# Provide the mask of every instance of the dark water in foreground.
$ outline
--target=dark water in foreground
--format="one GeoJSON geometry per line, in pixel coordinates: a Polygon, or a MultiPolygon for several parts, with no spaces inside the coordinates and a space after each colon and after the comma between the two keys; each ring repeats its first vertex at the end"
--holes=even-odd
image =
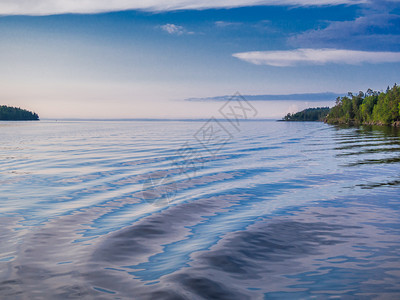
{"type": "Polygon", "coordinates": [[[371,298],[400,299],[400,132],[391,128],[338,128],[319,123],[246,122],[221,149],[213,147],[214,156],[192,138],[201,126],[201,122],[41,122],[32,123],[0,123],[0,299],[301,299],[318,298],[367,299],[371,298]],[[182,173],[182,157],[175,151],[188,142],[201,159],[192,161],[190,172],[182,173]]]}

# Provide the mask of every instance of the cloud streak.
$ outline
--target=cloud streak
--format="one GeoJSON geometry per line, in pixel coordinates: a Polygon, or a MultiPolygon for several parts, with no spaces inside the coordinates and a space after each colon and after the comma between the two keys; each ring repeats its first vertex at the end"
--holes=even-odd
{"type": "Polygon", "coordinates": [[[321,0],[317,1],[313,0],[205,0],[201,1],[197,0],[149,0],[145,1],[141,0],[115,0],[111,1],[107,0],[33,0],[2,0],[0,3],[0,15],[49,15],[73,13],[89,14],[107,12],[129,10],[161,11],[190,10],[243,7],[263,5],[298,6],[315,6],[336,5],[345,4],[349,5],[363,3],[367,2],[367,0],[321,0]]]}
{"type": "Polygon", "coordinates": [[[400,62],[400,52],[375,52],[350,50],[332,49],[295,49],[297,50],[277,51],[259,51],[236,53],[233,56],[244,61],[257,65],[267,65],[279,67],[290,67],[300,65],[314,65],[337,64],[345,64],[356,65],[366,63],[376,64],[379,63],[400,62]]]}
{"type": "Polygon", "coordinates": [[[221,21],[217,21],[214,23],[216,27],[222,28],[233,27],[238,27],[242,25],[244,23],[238,22],[231,22],[221,21]]]}
{"type": "MultiPolygon", "coordinates": [[[[275,94],[253,95],[242,95],[246,100],[253,101],[311,101],[315,102],[320,101],[334,101],[338,97],[342,96],[345,94],[340,94],[329,92],[323,93],[313,93],[291,94],[275,94]]],[[[224,95],[226,96],[221,96],[201,98],[188,98],[184,101],[203,101],[201,102],[209,101],[213,102],[214,101],[228,101],[233,97],[229,95],[224,95]]]]}

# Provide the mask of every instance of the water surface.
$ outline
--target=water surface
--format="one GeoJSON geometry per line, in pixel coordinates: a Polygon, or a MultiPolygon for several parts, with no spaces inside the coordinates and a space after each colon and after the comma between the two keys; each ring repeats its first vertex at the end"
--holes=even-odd
{"type": "Polygon", "coordinates": [[[276,299],[320,298],[340,297],[346,299],[373,298],[400,299],[400,132],[392,128],[339,128],[320,123],[294,123],[263,121],[244,122],[237,131],[226,122],[222,123],[232,135],[229,140],[207,149],[194,138],[204,121],[42,121],[38,122],[1,122],[0,130],[0,299],[276,299]],[[196,158],[181,155],[187,145],[196,158]]]}

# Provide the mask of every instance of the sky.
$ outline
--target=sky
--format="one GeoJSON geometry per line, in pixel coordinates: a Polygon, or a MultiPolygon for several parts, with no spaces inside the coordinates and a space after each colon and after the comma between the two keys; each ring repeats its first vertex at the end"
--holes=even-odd
{"type": "Polygon", "coordinates": [[[307,101],[308,94],[338,95],[372,89],[381,90],[400,82],[400,0],[212,0],[172,0],[168,1],[154,0],[143,1],[131,0],[0,0],[0,104],[22,107],[36,112],[43,118],[207,118],[216,114],[221,106],[221,100],[238,92],[258,101],[250,101],[257,109],[259,118],[279,118],[287,113],[310,107],[333,105],[335,99],[313,96],[307,101]],[[292,98],[293,94],[305,96],[292,98]]]}

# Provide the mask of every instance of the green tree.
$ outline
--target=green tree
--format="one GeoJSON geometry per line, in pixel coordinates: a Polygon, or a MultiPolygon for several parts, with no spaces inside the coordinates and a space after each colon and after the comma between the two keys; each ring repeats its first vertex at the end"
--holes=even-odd
{"type": "Polygon", "coordinates": [[[372,115],[373,109],[376,103],[377,103],[378,97],[377,95],[370,94],[369,96],[365,97],[360,107],[360,118],[361,122],[371,122],[372,120],[372,115]]]}
{"type": "Polygon", "coordinates": [[[392,88],[388,87],[385,93],[382,93],[368,89],[366,93],[360,92],[356,96],[349,92],[347,96],[337,98],[335,106],[331,109],[327,118],[327,123],[366,123],[387,124],[391,124],[400,120],[400,90],[396,84],[392,88]]]}

